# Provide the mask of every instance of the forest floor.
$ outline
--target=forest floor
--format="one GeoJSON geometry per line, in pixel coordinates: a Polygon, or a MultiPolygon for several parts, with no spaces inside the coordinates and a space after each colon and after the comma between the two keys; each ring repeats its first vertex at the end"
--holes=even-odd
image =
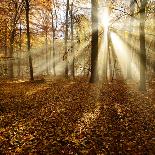
{"type": "Polygon", "coordinates": [[[66,154],[81,155],[86,154],[90,155],[101,154],[121,154],[123,155],[128,154],[139,155],[147,154],[151,155],[155,154],[155,84],[152,83],[147,92],[143,93],[135,89],[131,84],[129,85],[122,81],[116,81],[110,84],[105,84],[98,86],[89,83],[84,79],[78,78],[75,80],[65,80],[59,79],[41,83],[37,82],[21,82],[2,81],[0,84],[0,152],[3,154],[44,154],[59,155],[66,154]]]}

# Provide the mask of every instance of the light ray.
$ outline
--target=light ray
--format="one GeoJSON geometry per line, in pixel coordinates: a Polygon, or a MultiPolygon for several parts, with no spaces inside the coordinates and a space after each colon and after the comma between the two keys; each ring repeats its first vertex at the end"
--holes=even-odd
{"type": "Polygon", "coordinates": [[[98,62],[99,74],[102,79],[103,74],[104,76],[107,71],[106,69],[107,63],[108,59],[107,61],[108,55],[107,57],[108,53],[108,46],[109,46],[108,44],[109,40],[108,42],[109,28],[110,22],[109,9],[110,8],[106,7],[103,9],[104,8],[100,9],[99,15],[100,23],[101,31],[103,31],[100,42],[99,53],[98,58],[98,62]]]}
{"type": "MultiPolygon", "coordinates": [[[[111,39],[113,44],[114,50],[118,59],[118,60],[120,64],[121,70],[123,74],[124,77],[128,76],[127,75],[127,63],[129,60],[129,48],[127,46],[118,35],[115,34],[117,33],[111,32],[111,39]]],[[[137,65],[133,60],[131,63],[131,68],[133,69],[131,69],[133,73],[132,75],[134,75],[134,79],[137,80],[139,80],[139,70],[137,65]]]]}

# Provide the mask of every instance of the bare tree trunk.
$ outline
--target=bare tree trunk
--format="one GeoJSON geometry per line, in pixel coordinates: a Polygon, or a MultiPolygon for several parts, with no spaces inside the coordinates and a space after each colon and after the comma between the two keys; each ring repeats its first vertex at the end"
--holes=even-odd
{"type": "Polygon", "coordinates": [[[18,60],[18,76],[20,76],[21,68],[21,55],[22,49],[21,51],[22,45],[22,33],[21,20],[20,22],[19,35],[20,39],[19,37],[20,40],[19,43],[19,47],[18,60]]]}
{"type": "Polygon", "coordinates": [[[55,55],[55,32],[54,21],[53,17],[54,18],[52,13],[52,26],[53,32],[52,39],[52,43],[53,47],[52,45],[53,57],[53,69],[54,77],[56,75],[55,64],[55,58],[56,60],[55,55]]]}
{"type": "MultiPolygon", "coordinates": [[[[131,68],[131,62],[132,58],[131,60],[132,57],[133,47],[131,46],[129,54],[127,66],[127,79],[132,79],[131,68]]],[[[132,15],[130,18],[130,30],[129,37],[130,43],[132,46],[133,41],[132,43],[133,39],[133,34],[132,36],[133,29],[133,25],[132,25],[134,21],[133,22],[132,15]]],[[[135,7],[133,2],[131,0],[130,5],[130,11],[131,15],[134,13],[134,7],[135,7]]]]}
{"type": "MultiPolygon", "coordinates": [[[[155,74],[155,58],[153,62],[153,68],[155,74]]],[[[153,18],[154,24],[155,22],[155,8],[154,10],[154,14],[153,18]]],[[[153,49],[155,49],[155,40],[154,38],[153,45],[153,49]]],[[[153,26],[153,30],[155,33],[155,24],[153,26]]]]}
{"type": "Polygon", "coordinates": [[[141,4],[140,17],[139,34],[140,32],[140,85],[139,89],[142,91],[145,91],[146,89],[146,53],[145,38],[145,8],[147,4],[148,3],[144,0],[143,1],[141,0],[141,4]]]}
{"type": "MultiPolygon", "coordinates": [[[[111,82],[113,77],[112,66],[112,58],[111,54],[110,41],[110,36],[109,36],[108,37],[108,43],[109,41],[108,51],[109,65],[109,81],[111,82]]],[[[108,34],[109,35],[109,32],[108,34]]]]}
{"type": "Polygon", "coordinates": [[[14,43],[15,36],[16,30],[15,31],[16,26],[16,22],[17,14],[18,11],[17,10],[18,7],[17,2],[14,3],[15,7],[15,13],[13,19],[11,30],[10,39],[10,44],[8,56],[9,56],[8,69],[9,78],[13,78],[14,74],[13,76],[13,57],[14,43]]]}
{"type": "Polygon", "coordinates": [[[108,39],[109,41],[109,37],[108,32],[106,37],[108,38],[103,38],[108,41],[104,43],[107,45],[105,45],[106,47],[104,50],[104,57],[103,70],[103,78],[104,82],[107,82],[108,80],[107,72],[108,62],[108,57],[109,47],[109,43],[108,39]]]}
{"type": "Polygon", "coordinates": [[[14,26],[13,25],[13,30],[11,31],[10,40],[10,44],[8,56],[9,58],[8,66],[8,70],[9,78],[13,78],[14,74],[13,76],[13,52],[14,44],[15,30],[14,26]]]}
{"type": "Polygon", "coordinates": [[[26,7],[25,5],[26,13],[26,19],[27,33],[27,46],[28,54],[29,62],[30,76],[30,80],[33,81],[34,79],[33,75],[33,71],[32,58],[30,48],[31,48],[30,45],[30,37],[29,22],[29,0],[25,0],[26,4],[25,3],[26,7]]]}
{"type": "Polygon", "coordinates": [[[91,48],[91,70],[90,83],[94,83],[98,81],[98,71],[97,67],[98,55],[98,0],[91,0],[92,10],[91,14],[92,24],[92,33],[91,48]]]}
{"type": "Polygon", "coordinates": [[[74,52],[74,28],[73,30],[74,26],[74,21],[73,17],[74,19],[73,14],[73,4],[72,2],[71,9],[71,53],[73,58],[72,59],[72,64],[71,68],[72,76],[75,77],[74,65],[75,61],[74,52]]]}
{"type": "MultiPolygon", "coordinates": [[[[5,20],[5,42],[4,49],[5,47],[4,56],[7,57],[7,53],[8,55],[7,50],[8,50],[7,43],[7,22],[5,20]]],[[[6,60],[5,65],[4,74],[7,75],[7,62],[6,60]]]]}
{"type": "Polygon", "coordinates": [[[47,31],[47,26],[45,32],[46,33],[45,36],[45,44],[46,58],[46,74],[48,75],[49,74],[48,69],[49,69],[48,66],[48,44],[47,31]]]}
{"type": "Polygon", "coordinates": [[[65,38],[65,58],[66,62],[65,69],[65,76],[67,79],[68,75],[68,48],[67,44],[68,40],[68,19],[69,5],[69,0],[67,0],[66,13],[66,25],[65,38]]]}
{"type": "Polygon", "coordinates": [[[7,21],[5,21],[5,34],[4,47],[5,49],[4,54],[6,58],[7,56],[7,21]]]}

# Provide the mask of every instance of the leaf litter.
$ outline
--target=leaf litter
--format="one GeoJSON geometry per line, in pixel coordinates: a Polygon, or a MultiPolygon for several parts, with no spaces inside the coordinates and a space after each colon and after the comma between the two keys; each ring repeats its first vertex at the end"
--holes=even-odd
{"type": "Polygon", "coordinates": [[[54,154],[75,154],[79,155],[86,154],[151,154],[155,154],[155,87],[151,85],[150,89],[146,93],[142,93],[135,89],[131,89],[124,81],[116,81],[110,84],[104,84],[100,87],[96,85],[90,84],[83,78],[78,78],[75,80],[66,80],[62,79],[40,83],[25,82],[15,83],[8,83],[4,81],[0,83],[0,152],[3,154],[54,154]]]}

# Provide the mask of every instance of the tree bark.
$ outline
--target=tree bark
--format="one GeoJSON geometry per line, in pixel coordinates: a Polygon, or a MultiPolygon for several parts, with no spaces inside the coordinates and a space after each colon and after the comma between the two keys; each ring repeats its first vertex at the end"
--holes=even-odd
{"type": "Polygon", "coordinates": [[[7,21],[5,21],[5,36],[4,45],[5,51],[4,52],[4,56],[7,57],[7,30],[8,32],[7,28],[8,30],[7,25],[7,21]]]}
{"type": "Polygon", "coordinates": [[[92,27],[92,33],[91,48],[91,70],[90,83],[96,83],[98,80],[98,71],[97,67],[98,55],[98,0],[91,0],[92,9],[91,13],[92,27]]]}
{"type": "MultiPolygon", "coordinates": [[[[133,47],[131,46],[131,47],[129,53],[128,61],[127,66],[127,79],[132,79],[131,66],[132,57],[133,47]]],[[[128,38],[130,42],[131,45],[132,45],[133,42],[133,34],[132,36],[133,28],[133,22],[134,22],[132,18],[132,16],[130,18],[130,29],[129,38],[128,38]]],[[[132,1],[130,3],[130,14],[132,15],[134,13],[134,7],[135,7],[132,1]]]]}
{"type": "Polygon", "coordinates": [[[65,58],[66,62],[65,69],[65,77],[68,78],[68,48],[67,44],[68,40],[68,19],[69,5],[69,0],[67,0],[66,13],[66,25],[65,38],[65,58]]]}
{"type": "Polygon", "coordinates": [[[27,34],[26,33],[27,37],[27,48],[28,52],[29,64],[30,76],[30,80],[33,81],[34,81],[33,73],[33,69],[32,58],[30,48],[31,50],[30,43],[30,36],[29,21],[29,9],[30,11],[29,6],[29,0],[25,0],[25,4],[26,14],[26,20],[27,34]]]}
{"type": "Polygon", "coordinates": [[[140,84],[139,88],[141,91],[145,91],[146,89],[146,72],[145,74],[146,70],[146,53],[145,38],[145,8],[147,4],[147,2],[145,2],[145,0],[141,1],[140,19],[139,31],[140,35],[140,84]]]}
{"type": "Polygon", "coordinates": [[[73,78],[75,77],[74,65],[75,61],[74,54],[74,28],[73,30],[74,26],[74,21],[73,17],[74,19],[73,14],[73,4],[72,2],[71,9],[71,47],[72,59],[72,63],[71,70],[73,78]]]}
{"type": "Polygon", "coordinates": [[[52,39],[52,44],[53,58],[53,69],[54,77],[56,75],[55,64],[55,32],[54,21],[53,17],[54,18],[52,13],[52,27],[53,31],[51,32],[53,32],[52,39]]]}
{"type": "Polygon", "coordinates": [[[19,43],[19,47],[18,60],[18,76],[20,76],[21,68],[21,55],[22,49],[21,51],[22,45],[22,33],[21,20],[20,22],[19,35],[19,40],[20,38],[19,43]]]}
{"type": "Polygon", "coordinates": [[[13,78],[14,77],[13,72],[13,54],[14,44],[15,30],[14,26],[13,25],[13,30],[11,31],[10,40],[10,44],[8,56],[9,58],[8,66],[8,70],[9,78],[13,78]]]}
{"type": "Polygon", "coordinates": [[[48,40],[47,35],[48,31],[47,33],[47,28],[46,26],[45,33],[45,44],[46,58],[46,72],[47,76],[49,73],[48,68],[49,70],[48,66],[49,68],[48,57],[48,40]]]}

